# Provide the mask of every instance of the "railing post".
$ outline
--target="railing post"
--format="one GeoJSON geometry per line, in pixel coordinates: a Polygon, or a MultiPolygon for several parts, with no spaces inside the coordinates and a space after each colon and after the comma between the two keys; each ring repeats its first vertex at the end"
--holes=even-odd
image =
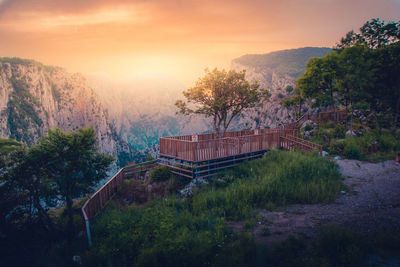
{"type": "Polygon", "coordinates": [[[92,246],[91,234],[90,229],[89,220],[85,220],[86,229],[88,240],[89,247],[92,246]]]}

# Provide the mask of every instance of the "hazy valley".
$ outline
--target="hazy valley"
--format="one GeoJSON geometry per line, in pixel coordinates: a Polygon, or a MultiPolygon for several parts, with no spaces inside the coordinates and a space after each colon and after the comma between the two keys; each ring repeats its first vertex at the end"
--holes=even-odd
{"type": "MultiPolygon", "coordinates": [[[[103,74],[92,74],[85,77],[80,74],[72,74],[59,67],[49,67],[33,61],[12,58],[12,59],[3,58],[0,64],[1,115],[0,124],[1,137],[9,137],[30,144],[50,128],[58,127],[68,131],[81,127],[92,125],[96,130],[101,151],[116,156],[118,167],[130,161],[142,161],[148,152],[156,157],[158,138],[164,136],[210,132],[212,128],[209,120],[201,116],[193,116],[187,117],[176,114],[175,101],[181,98],[185,86],[173,78],[162,74],[140,75],[125,80],[115,81],[103,74]]],[[[237,71],[246,70],[246,78],[251,81],[259,81],[262,87],[270,90],[272,96],[260,109],[247,111],[233,122],[230,129],[258,128],[273,127],[293,120],[293,111],[282,108],[281,99],[290,93],[284,89],[288,86],[294,86],[296,78],[302,73],[309,58],[323,56],[331,50],[327,48],[304,48],[300,49],[285,50],[262,55],[245,55],[232,61],[231,68],[237,71]]]]}

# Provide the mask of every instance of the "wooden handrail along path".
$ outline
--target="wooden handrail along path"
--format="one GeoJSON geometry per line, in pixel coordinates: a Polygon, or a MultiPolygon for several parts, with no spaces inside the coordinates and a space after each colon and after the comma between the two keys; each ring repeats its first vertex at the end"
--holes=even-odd
{"type": "Polygon", "coordinates": [[[93,219],[98,213],[113,197],[116,193],[119,187],[123,182],[125,178],[139,177],[144,175],[147,171],[158,166],[158,160],[150,161],[125,167],[121,169],[111,178],[102,186],[94,193],[90,196],[81,209],[83,218],[85,222],[89,245],[92,243],[91,238],[91,234],[90,229],[89,220],[93,219]]]}

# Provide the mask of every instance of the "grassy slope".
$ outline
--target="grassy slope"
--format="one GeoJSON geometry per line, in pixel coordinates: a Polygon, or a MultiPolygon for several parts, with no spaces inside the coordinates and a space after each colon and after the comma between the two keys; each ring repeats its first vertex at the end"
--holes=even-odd
{"type": "Polygon", "coordinates": [[[96,220],[93,229],[94,246],[87,254],[85,259],[88,264],[95,265],[107,262],[117,265],[181,265],[201,266],[206,265],[247,265],[253,263],[254,258],[255,244],[251,234],[245,232],[239,236],[225,226],[225,219],[251,219],[255,217],[255,208],[270,208],[276,205],[296,203],[310,203],[330,201],[335,198],[342,186],[340,175],[335,164],[318,156],[296,152],[272,151],[265,158],[246,163],[237,168],[222,175],[196,193],[192,199],[178,199],[172,196],[153,201],[145,209],[134,206],[122,207],[115,202],[107,207],[96,220]]]}

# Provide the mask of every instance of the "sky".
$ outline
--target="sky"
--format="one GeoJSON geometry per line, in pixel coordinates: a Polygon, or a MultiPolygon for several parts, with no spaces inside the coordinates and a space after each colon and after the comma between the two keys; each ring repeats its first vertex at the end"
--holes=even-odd
{"type": "Polygon", "coordinates": [[[400,19],[400,0],[227,0],[91,0],[0,0],[0,56],[18,57],[34,59],[48,65],[64,66],[69,72],[94,73],[104,73],[116,79],[122,79],[141,74],[156,75],[160,73],[171,75],[189,87],[204,73],[204,68],[229,68],[231,60],[245,54],[260,54],[278,50],[311,46],[333,47],[350,29],[358,30],[367,20],[378,17],[387,21],[400,19]]]}

